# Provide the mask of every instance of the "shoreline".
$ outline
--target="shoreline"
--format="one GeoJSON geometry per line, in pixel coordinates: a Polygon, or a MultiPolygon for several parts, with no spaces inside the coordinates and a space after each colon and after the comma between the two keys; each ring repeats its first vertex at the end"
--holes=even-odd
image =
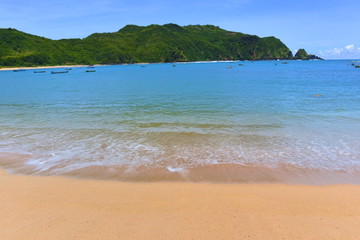
{"type": "MultiPolygon", "coordinates": [[[[259,62],[263,61],[270,62],[274,61],[276,62],[279,60],[275,59],[271,59],[267,60],[225,60],[203,61],[198,61],[176,62],[150,62],[134,63],[130,63],[108,64],[94,64],[91,66],[108,66],[127,65],[137,65],[158,64],[180,64],[201,63],[223,63],[244,62],[259,62]]],[[[23,67],[0,67],[0,71],[9,71],[23,69],[27,70],[57,68],[86,67],[90,65],[55,65],[53,66],[45,66],[23,67]]],[[[339,60],[344,61],[355,61],[359,59],[324,59],[321,61],[325,60],[330,61],[335,61],[339,60]]],[[[286,59],[278,59],[281,61],[318,61],[317,59],[311,60],[306,60],[286,59]]]]}
{"type": "MultiPolygon", "coordinates": [[[[130,63],[110,64],[95,64],[90,66],[108,66],[127,65],[139,65],[158,64],[166,63],[171,64],[178,64],[197,63],[206,63],[225,62],[236,62],[235,60],[231,60],[227,61],[223,60],[225,61],[203,61],[183,62],[152,62],[134,63],[130,63]]],[[[90,65],[56,65],[54,66],[45,66],[25,67],[5,67],[1,68],[0,66],[0,71],[9,71],[22,69],[26,70],[41,69],[60,68],[83,67],[87,67],[90,65]]],[[[243,61],[247,61],[249,60],[245,60],[243,61]]]]}
{"type": "MultiPolygon", "coordinates": [[[[61,68],[82,67],[86,67],[90,65],[57,65],[55,66],[46,66],[28,67],[8,67],[0,68],[0,71],[9,71],[22,69],[26,70],[41,69],[61,68]]],[[[92,65],[95,66],[106,66],[104,65],[92,65]]]]}
{"type": "MultiPolygon", "coordinates": [[[[151,62],[133,63],[129,63],[109,64],[93,64],[90,66],[108,66],[127,65],[137,65],[158,64],[179,64],[200,63],[223,63],[244,62],[265,61],[278,61],[275,59],[273,60],[223,60],[205,61],[175,62],[151,62]]],[[[59,68],[82,67],[86,67],[90,65],[56,65],[54,66],[45,66],[25,67],[0,67],[0,71],[7,71],[23,69],[25,70],[40,69],[59,68]]],[[[279,61],[297,61],[295,60],[285,60],[283,59],[279,61]]]]}
{"type": "Polygon", "coordinates": [[[219,184],[162,182],[158,183],[134,183],[110,181],[72,179],[63,177],[48,177],[13,175],[9,174],[4,170],[0,170],[0,210],[2,214],[0,221],[0,238],[8,240],[23,239],[88,239],[228,239],[357,239],[360,232],[358,225],[360,221],[360,186],[346,185],[314,186],[274,184],[219,184]]]}
{"type": "Polygon", "coordinates": [[[196,183],[219,184],[276,184],[295,185],[324,186],[338,184],[351,184],[360,186],[360,172],[328,171],[323,171],[319,169],[313,169],[301,168],[290,164],[280,165],[276,168],[254,165],[228,164],[215,164],[194,166],[187,168],[157,167],[149,168],[141,166],[115,165],[91,165],[80,168],[70,169],[66,171],[51,171],[57,167],[50,168],[50,171],[39,171],[36,165],[28,164],[32,154],[0,152],[0,169],[3,169],[13,174],[28,176],[59,176],[69,178],[84,180],[99,180],[124,182],[133,183],[161,183],[165,182],[180,183],[196,183]]]}

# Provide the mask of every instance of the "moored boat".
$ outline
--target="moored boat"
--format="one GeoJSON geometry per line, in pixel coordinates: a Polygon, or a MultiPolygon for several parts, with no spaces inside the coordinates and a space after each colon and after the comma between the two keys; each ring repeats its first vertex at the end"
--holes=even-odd
{"type": "Polygon", "coordinates": [[[51,74],[55,74],[68,73],[68,71],[51,71],[51,74]]]}

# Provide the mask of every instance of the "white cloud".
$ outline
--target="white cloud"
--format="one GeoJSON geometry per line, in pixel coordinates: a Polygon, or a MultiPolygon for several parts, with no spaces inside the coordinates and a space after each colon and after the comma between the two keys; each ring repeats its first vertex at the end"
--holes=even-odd
{"type": "Polygon", "coordinates": [[[353,45],[355,44],[351,44],[346,46],[345,45],[345,49],[349,50],[349,51],[353,50],[355,46],[353,45]]]}
{"type": "Polygon", "coordinates": [[[319,51],[319,55],[324,58],[327,59],[360,59],[360,48],[356,47],[354,44],[350,44],[346,46],[341,48],[335,48],[322,51],[319,51]]]}

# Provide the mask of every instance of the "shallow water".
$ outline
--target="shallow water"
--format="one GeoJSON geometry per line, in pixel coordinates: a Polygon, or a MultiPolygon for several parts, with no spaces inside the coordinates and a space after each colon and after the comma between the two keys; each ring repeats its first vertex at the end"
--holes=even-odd
{"type": "Polygon", "coordinates": [[[50,74],[51,69],[42,74],[34,74],[32,70],[22,72],[0,71],[0,152],[29,154],[28,158],[20,164],[10,164],[6,161],[0,164],[14,172],[45,175],[66,175],[95,178],[105,178],[125,180],[140,180],[241,181],[288,181],[303,182],[320,181],[318,176],[323,176],[331,182],[358,182],[357,177],[360,169],[360,70],[351,66],[351,61],[291,61],[287,64],[275,61],[211,63],[168,64],[129,65],[96,67],[95,73],[86,73],[86,68],[74,68],[66,74],[50,74]]]}

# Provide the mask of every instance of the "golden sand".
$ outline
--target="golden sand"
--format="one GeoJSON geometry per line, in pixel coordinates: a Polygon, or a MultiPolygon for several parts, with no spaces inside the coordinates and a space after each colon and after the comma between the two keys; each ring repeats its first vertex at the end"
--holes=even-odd
{"type": "MultiPolygon", "coordinates": [[[[88,67],[89,65],[57,65],[53,66],[46,66],[28,67],[0,67],[0,71],[18,70],[20,69],[31,70],[41,69],[58,68],[71,68],[84,67],[88,67]]],[[[96,65],[91,65],[92,66],[111,66],[107,64],[94,64],[96,65]]],[[[144,63],[133,63],[136,65],[142,65],[151,64],[146,62],[144,63]]],[[[116,64],[119,65],[130,65],[125,63],[124,63],[122,64],[116,64]]]]}
{"type": "MultiPolygon", "coordinates": [[[[24,69],[28,70],[37,69],[41,69],[58,68],[64,68],[81,67],[86,67],[89,65],[59,65],[57,66],[47,66],[31,67],[8,67],[0,68],[0,71],[4,71],[15,70],[24,69]]],[[[100,65],[96,65],[94,66],[98,66],[100,65]]]]}
{"type": "Polygon", "coordinates": [[[218,184],[184,183],[128,183],[112,181],[79,180],[60,177],[42,177],[9,175],[3,169],[0,173],[0,240],[21,240],[82,239],[86,240],[99,239],[239,239],[317,239],[360,239],[360,186],[346,185],[320,186],[261,184],[218,184]]]}

